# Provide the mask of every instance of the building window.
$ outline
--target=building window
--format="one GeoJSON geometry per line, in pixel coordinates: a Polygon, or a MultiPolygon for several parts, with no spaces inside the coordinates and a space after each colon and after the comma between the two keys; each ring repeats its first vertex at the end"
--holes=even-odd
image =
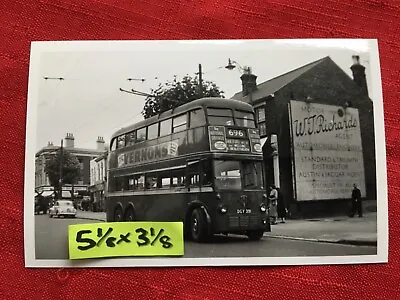
{"type": "Polygon", "coordinates": [[[144,127],[142,128],[137,130],[136,141],[138,143],[146,140],[146,127],[144,127]]]}
{"type": "Polygon", "coordinates": [[[154,123],[156,124],[153,124],[149,126],[148,127],[148,135],[147,139],[149,140],[154,139],[158,137],[158,123],[154,123]]]}
{"type": "Polygon", "coordinates": [[[258,108],[256,110],[257,116],[257,120],[258,122],[262,122],[265,121],[265,108],[263,107],[258,108]]]}
{"type": "Polygon", "coordinates": [[[172,119],[168,119],[163,121],[160,123],[160,136],[163,136],[171,134],[172,119]]]}
{"type": "Polygon", "coordinates": [[[173,118],[173,132],[178,132],[182,131],[186,129],[187,122],[187,118],[186,114],[184,114],[173,118]]]}
{"type": "Polygon", "coordinates": [[[267,134],[266,131],[266,123],[265,121],[258,124],[258,125],[260,133],[260,136],[265,136],[267,134]]]}

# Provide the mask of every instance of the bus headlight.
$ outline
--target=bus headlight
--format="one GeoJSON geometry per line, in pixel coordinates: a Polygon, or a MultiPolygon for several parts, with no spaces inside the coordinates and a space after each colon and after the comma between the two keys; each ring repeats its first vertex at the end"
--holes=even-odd
{"type": "Polygon", "coordinates": [[[266,206],[264,205],[266,204],[261,204],[260,207],[261,212],[266,212],[267,210],[266,206]]]}
{"type": "Polygon", "coordinates": [[[227,208],[223,205],[220,205],[218,208],[218,209],[221,214],[225,214],[227,212],[227,208]]]}
{"type": "Polygon", "coordinates": [[[217,200],[220,200],[221,198],[221,196],[218,192],[216,195],[217,200]]]}
{"type": "Polygon", "coordinates": [[[266,201],[267,199],[267,194],[263,194],[263,200],[266,201]]]}

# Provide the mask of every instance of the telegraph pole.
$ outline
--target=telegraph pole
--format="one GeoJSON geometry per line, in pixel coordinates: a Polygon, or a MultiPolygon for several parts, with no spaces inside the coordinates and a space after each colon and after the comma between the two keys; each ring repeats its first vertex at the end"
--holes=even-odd
{"type": "Polygon", "coordinates": [[[63,138],[61,141],[60,154],[60,158],[59,173],[60,177],[59,178],[59,190],[60,188],[59,195],[59,200],[63,199],[62,198],[62,187],[63,169],[63,138]]]}

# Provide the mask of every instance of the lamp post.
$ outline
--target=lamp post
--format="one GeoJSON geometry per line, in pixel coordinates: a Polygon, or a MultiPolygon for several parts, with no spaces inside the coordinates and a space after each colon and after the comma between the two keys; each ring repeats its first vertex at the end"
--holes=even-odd
{"type": "Polygon", "coordinates": [[[63,179],[62,181],[63,175],[63,138],[61,141],[60,153],[60,157],[59,174],[59,200],[63,199],[62,198],[62,191],[63,179]]]}

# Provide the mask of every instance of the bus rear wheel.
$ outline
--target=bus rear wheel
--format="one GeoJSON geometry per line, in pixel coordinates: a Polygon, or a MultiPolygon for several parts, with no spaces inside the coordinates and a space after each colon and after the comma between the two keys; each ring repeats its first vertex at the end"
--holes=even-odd
{"type": "Polygon", "coordinates": [[[190,229],[191,235],[190,235],[193,241],[198,242],[202,242],[208,239],[208,226],[205,214],[202,209],[198,208],[197,208],[192,211],[190,222],[190,229]]]}
{"type": "Polygon", "coordinates": [[[132,222],[135,221],[135,215],[134,211],[132,207],[129,207],[125,213],[124,220],[124,221],[128,222],[132,222]]]}
{"type": "Polygon", "coordinates": [[[260,240],[263,236],[264,232],[263,230],[252,230],[254,231],[249,231],[246,233],[249,239],[255,241],[256,241],[260,240]]]}
{"type": "Polygon", "coordinates": [[[115,210],[114,213],[114,222],[122,222],[123,220],[123,213],[122,208],[118,206],[115,210]]]}

